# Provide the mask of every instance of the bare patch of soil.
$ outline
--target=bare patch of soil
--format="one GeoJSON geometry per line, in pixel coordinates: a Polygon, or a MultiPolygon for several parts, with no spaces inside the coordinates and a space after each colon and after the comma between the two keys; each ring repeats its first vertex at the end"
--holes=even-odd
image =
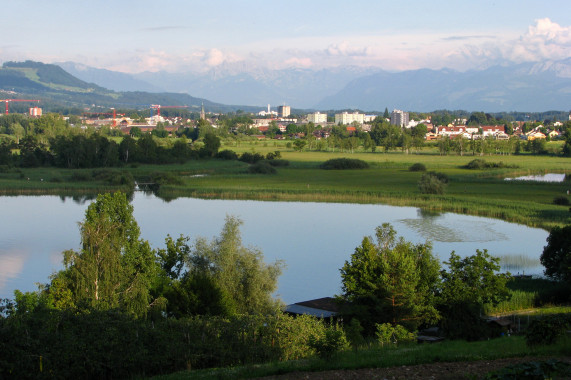
{"type": "MultiPolygon", "coordinates": [[[[510,365],[534,361],[548,360],[551,358],[541,357],[525,357],[521,358],[512,358],[464,362],[447,362],[385,368],[381,368],[350,370],[334,370],[319,372],[295,372],[277,376],[263,377],[264,380],[299,380],[304,379],[311,380],[348,379],[435,379],[480,379],[489,372],[501,369],[510,365]]],[[[557,358],[557,359],[571,364],[571,358],[557,358]]]]}

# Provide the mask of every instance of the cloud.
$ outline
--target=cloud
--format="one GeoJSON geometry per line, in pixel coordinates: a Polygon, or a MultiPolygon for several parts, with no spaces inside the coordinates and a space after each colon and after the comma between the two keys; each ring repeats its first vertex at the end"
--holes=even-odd
{"type": "Polygon", "coordinates": [[[443,41],[462,41],[480,39],[493,39],[497,38],[495,36],[487,35],[471,35],[463,36],[460,35],[456,36],[450,36],[442,38],[443,41]]]}
{"type": "Polygon", "coordinates": [[[530,26],[527,33],[523,35],[506,49],[506,58],[512,61],[529,61],[552,60],[558,60],[571,57],[571,27],[563,27],[547,18],[536,20],[535,25],[530,26]]]}
{"type": "Polygon", "coordinates": [[[284,62],[287,66],[294,67],[308,68],[312,66],[313,66],[313,62],[311,58],[310,58],[293,57],[288,59],[284,62]]]}
{"type": "Polygon", "coordinates": [[[327,55],[334,56],[366,56],[370,55],[370,48],[366,47],[361,47],[353,46],[346,41],[344,41],[338,44],[333,44],[327,47],[325,51],[327,55]]]}

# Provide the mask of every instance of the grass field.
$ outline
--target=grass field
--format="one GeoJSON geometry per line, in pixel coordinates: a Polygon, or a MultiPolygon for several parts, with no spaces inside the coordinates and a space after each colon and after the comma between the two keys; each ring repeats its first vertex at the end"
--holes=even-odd
{"type": "MultiPolygon", "coordinates": [[[[312,151],[296,152],[287,146],[285,141],[269,141],[241,142],[237,145],[234,141],[224,142],[221,149],[232,149],[239,153],[248,152],[266,153],[276,151],[291,165],[278,168],[275,175],[248,174],[248,164],[236,161],[208,160],[190,161],[184,164],[127,166],[111,170],[128,172],[137,180],[144,181],[154,172],[169,172],[183,179],[183,185],[162,185],[157,195],[167,199],[186,196],[214,198],[357,203],[381,203],[402,206],[413,206],[441,212],[453,212],[490,217],[546,229],[571,223],[571,213],[568,206],[553,204],[554,197],[568,197],[567,192],[571,187],[571,182],[549,183],[525,181],[504,181],[505,177],[552,172],[571,173],[571,159],[559,156],[504,155],[478,156],[439,155],[435,147],[425,147],[422,151],[409,154],[401,152],[326,152],[312,151]],[[451,179],[443,195],[421,194],[417,184],[423,172],[412,172],[407,169],[416,162],[425,164],[427,170],[445,173],[451,179]],[[321,170],[318,165],[329,159],[347,157],[366,161],[371,166],[364,170],[321,170]],[[490,163],[502,162],[509,168],[470,170],[462,167],[475,158],[481,158],[490,163]]],[[[102,192],[118,188],[103,182],[73,182],[73,173],[91,173],[93,169],[71,170],[48,168],[22,169],[6,168],[0,172],[0,192],[4,194],[32,194],[66,192],[102,192]]]]}

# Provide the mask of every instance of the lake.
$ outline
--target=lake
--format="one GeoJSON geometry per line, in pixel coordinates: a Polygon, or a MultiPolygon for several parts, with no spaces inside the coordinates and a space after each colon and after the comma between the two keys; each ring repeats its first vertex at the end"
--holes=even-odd
{"type": "MultiPolygon", "coordinates": [[[[272,202],[181,198],[167,202],[150,194],[136,191],[133,199],[134,215],[141,229],[141,237],[149,241],[154,248],[164,248],[164,238],[169,234],[175,238],[182,234],[191,237],[191,242],[198,236],[211,238],[219,234],[226,215],[234,215],[243,220],[242,237],[244,244],[262,249],[267,263],[283,259],[287,265],[280,279],[277,295],[287,304],[341,293],[339,270],[366,235],[374,235],[375,227],[387,222],[392,224],[399,236],[416,243],[432,240],[435,255],[445,262],[453,250],[461,256],[473,255],[477,249],[488,249],[490,254],[501,257],[503,268],[515,274],[541,274],[543,269],[538,262],[548,234],[545,230],[509,223],[494,219],[446,213],[438,214],[423,212],[417,208],[379,205],[291,202],[272,202]]],[[[2,196],[0,200],[2,215],[0,223],[0,298],[13,298],[13,290],[31,291],[37,289],[35,283],[46,283],[50,274],[62,268],[61,252],[67,249],[78,249],[80,244],[78,222],[83,221],[85,210],[90,202],[55,196],[2,196]]]]}

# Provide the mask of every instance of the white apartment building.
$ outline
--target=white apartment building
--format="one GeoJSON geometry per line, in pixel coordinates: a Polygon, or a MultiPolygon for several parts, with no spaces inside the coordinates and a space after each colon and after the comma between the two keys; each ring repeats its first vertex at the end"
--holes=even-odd
{"type": "Polygon", "coordinates": [[[327,123],[327,114],[323,114],[319,112],[314,112],[316,113],[308,114],[307,118],[308,122],[312,122],[315,124],[327,123]]]}
{"type": "Polygon", "coordinates": [[[397,125],[401,127],[406,127],[409,123],[409,113],[401,110],[396,110],[396,109],[392,111],[391,116],[391,121],[390,121],[392,125],[397,125]]]}
{"type": "Polygon", "coordinates": [[[278,106],[278,117],[282,117],[283,118],[288,117],[291,113],[291,107],[289,106],[285,106],[278,106]]]}
{"type": "Polygon", "coordinates": [[[351,124],[354,122],[356,122],[363,125],[364,121],[365,115],[357,112],[352,113],[344,112],[339,114],[335,114],[335,124],[339,125],[340,124],[346,125],[351,124]]]}

